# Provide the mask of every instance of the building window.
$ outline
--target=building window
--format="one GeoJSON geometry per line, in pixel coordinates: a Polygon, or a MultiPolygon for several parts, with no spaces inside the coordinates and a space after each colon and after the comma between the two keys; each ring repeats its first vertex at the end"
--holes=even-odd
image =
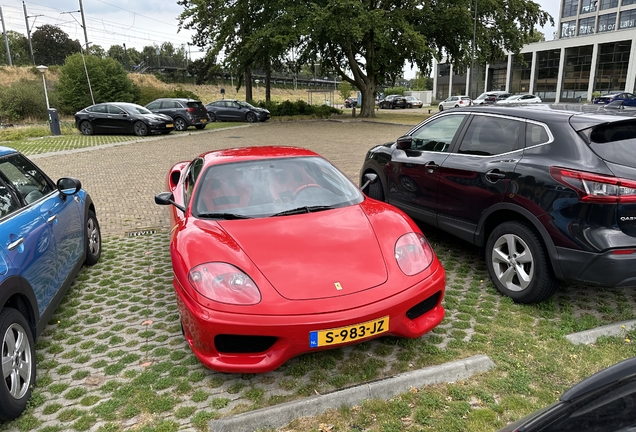
{"type": "Polygon", "coordinates": [[[513,57],[512,72],[510,82],[510,91],[513,93],[526,93],[530,91],[530,78],[532,66],[532,53],[525,53],[515,57],[513,57]]]}
{"type": "Polygon", "coordinates": [[[578,34],[581,35],[593,34],[595,31],[595,17],[589,17],[591,18],[587,18],[579,20],[579,30],[578,34]]]}
{"type": "Polygon", "coordinates": [[[552,102],[556,100],[557,90],[557,81],[560,59],[561,50],[559,49],[539,52],[537,54],[536,76],[534,89],[534,93],[538,96],[545,102],[552,102]]]}
{"type": "Polygon", "coordinates": [[[586,99],[590,76],[593,50],[593,45],[568,48],[565,51],[562,85],[560,101],[575,101],[579,98],[586,99]]]}
{"type": "Polygon", "coordinates": [[[578,7],[578,0],[565,0],[564,3],[562,16],[563,18],[577,15],[578,7]]]}
{"type": "Polygon", "coordinates": [[[615,30],[617,13],[611,13],[599,16],[598,25],[598,33],[604,32],[611,31],[615,30]]]}
{"type": "Polygon", "coordinates": [[[624,6],[636,4],[636,0],[623,0],[622,2],[622,6],[624,6]]]}
{"type": "Polygon", "coordinates": [[[631,28],[636,26],[636,9],[621,12],[619,22],[619,29],[631,28]]]}
{"type": "Polygon", "coordinates": [[[561,23],[561,38],[566,38],[575,36],[576,32],[576,21],[570,21],[566,22],[561,23]]]}
{"type": "Polygon", "coordinates": [[[601,0],[600,6],[600,10],[603,10],[618,7],[618,0],[601,0]]]}
{"type": "Polygon", "coordinates": [[[596,10],[598,0],[582,0],[581,3],[581,14],[589,13],[597,11],[596,10]]]}
{"type": "Polygon", "coordinates": [[[595,78],[595,86],[594,90],[603,93],[608,93],[618,91],[624,91],[626,84],[627,72],[631,48],[631,40],[615,42],[599,45],[598,49],[599,53],[595,78]]]}

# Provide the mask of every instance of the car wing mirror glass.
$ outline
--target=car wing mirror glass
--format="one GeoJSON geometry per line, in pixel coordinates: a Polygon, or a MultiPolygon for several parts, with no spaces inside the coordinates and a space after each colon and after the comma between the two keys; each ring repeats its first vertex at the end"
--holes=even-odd
{"type": "Polygon", "coordinates": [[[173,205],[183,212],[185,213],[185,207],[176,203],[174,200],[174,195],[170,192],[164,192],[157,194],[155,197],[155,203],[159,205],[173,205]]]}
{"type": "Polygon", "coordinates": [[[69,177],[60,178],[57,182],[57,188],[61,194],[68,196],[74,195],[76,193],[81,189],[81,182],[77,179],[69,177]]]}
{"type": "Polygon", "coordinates": [[[412,141],[412,137],[410,136],[403,136],[397,139],[397,148],[404,150],[406,150],[411,149],[412,141]]]}

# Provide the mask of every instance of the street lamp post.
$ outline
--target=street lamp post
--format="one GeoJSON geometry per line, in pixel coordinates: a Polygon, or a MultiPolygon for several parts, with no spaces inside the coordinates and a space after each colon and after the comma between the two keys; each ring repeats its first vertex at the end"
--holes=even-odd
{"type": "Polygon", "coordinates": [[[471,65],[469,77],[468,91],[468,95],[472,98],[474,98],[472,91],[473,81],[474,66],[475,54],[476,34],[477,24],[477,0],[475,0],[474,23],[473,39],[472,43],[471,52],[471,65]]]}
{"type": "Polygon", "coordinates": [[[37,70],[41,72],[43,80],[44,90],[46,102],[47,109],[47,113],[50,108],[47,89],[46,87],[45,74],[45,73],[48,69],[48,67],[44,65],[41,65],[36,67],[37,70]]]}

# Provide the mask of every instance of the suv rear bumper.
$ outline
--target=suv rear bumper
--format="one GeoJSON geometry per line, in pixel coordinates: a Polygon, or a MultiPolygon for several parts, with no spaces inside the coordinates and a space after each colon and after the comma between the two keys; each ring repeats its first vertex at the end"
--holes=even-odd
{"type": "Polygon", "coordinates": [[[563,279],[569,282],[581,282],[600,286],[613,287],[636,286],[636,253],[626,254],[615,254],[612,250],[602,253],[592,253],[565,248],[557,247],[558,259],[562,271],[563,279]]]}

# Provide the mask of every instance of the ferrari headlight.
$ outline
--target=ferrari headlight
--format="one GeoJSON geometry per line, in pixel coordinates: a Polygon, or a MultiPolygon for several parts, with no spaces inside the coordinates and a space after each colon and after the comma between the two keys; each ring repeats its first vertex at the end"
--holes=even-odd
{"type": "Polygon", "coordinates": [[[227,263],[217,262],[211,262],[198,265],[191,269],[189,273],[189,282],[196,291],[203,296],[211,300],[222,303],[238,305],[253,305],[259,303],[261,299],[261,295],[259,290],[254,281],[246,274],[236,267],[227,263]]]}
{"type": "Polygon", "coordinates": [[[400,237],[396,243],[395,248],[395,258],[400,268],[406,275],[411,276],[421,272],[430,266],[433,260],[434,255],[432,249],[424,236],[418,233],[408,233],[400,237]]]}

